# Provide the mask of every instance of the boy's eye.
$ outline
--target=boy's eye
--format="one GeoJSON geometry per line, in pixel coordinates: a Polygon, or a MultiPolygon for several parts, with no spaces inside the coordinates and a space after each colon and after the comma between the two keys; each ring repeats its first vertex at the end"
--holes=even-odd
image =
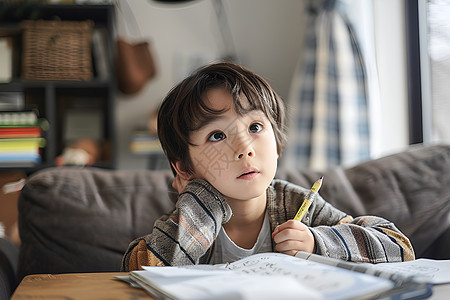
{"type": "Polygon", "coordinates": [[[218,131],[213,133],[209,136],[208,140],[211,141],[215,142],[218,141],[225,139],[226,135],[222,132],[218,131]]]}
{"type": "Polygon", "coordinates": [[[250,125],[249,130],[251,133],[255,133],[259,132],[263,129],[263,125],[259,123],[255,123],[250,125]]]}

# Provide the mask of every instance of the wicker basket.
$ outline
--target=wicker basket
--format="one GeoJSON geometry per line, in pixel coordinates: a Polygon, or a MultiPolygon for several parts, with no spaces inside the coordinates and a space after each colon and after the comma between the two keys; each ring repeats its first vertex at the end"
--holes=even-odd
{"type": "Polygon", "coordinates": [[[88,80],[92,78],[91,38],[93,27],[93,22],[89,20],[85,21],[65,21],[57,20],[53,21],[41,20],[34,21],[30,20],[20,22],[23,30],[22,76],[23,79],[38,80],[88,80]]]}

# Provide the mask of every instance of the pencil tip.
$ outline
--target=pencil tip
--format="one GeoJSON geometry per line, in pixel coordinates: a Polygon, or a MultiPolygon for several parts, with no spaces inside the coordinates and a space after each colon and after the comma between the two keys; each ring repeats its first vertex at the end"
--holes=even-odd
{"type": "Polygon", "coordinates": [[[324,176],[322,176],[321,175],[320,180],[323,180],[324,176]]]}

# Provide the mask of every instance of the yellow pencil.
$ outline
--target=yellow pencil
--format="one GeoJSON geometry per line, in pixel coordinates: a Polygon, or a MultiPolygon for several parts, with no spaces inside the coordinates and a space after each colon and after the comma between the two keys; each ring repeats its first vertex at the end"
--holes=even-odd
{"type": "Polygon", "coordinates": [[[323,175],[321,178],[316,181],[313,185],[311,189],[305,198],[302,204],[296,214],[294,218],[294,220],[301,221],[304,215],[305,215],[314,199],[320,188],[322,184],[323,179],[323,175]]]}

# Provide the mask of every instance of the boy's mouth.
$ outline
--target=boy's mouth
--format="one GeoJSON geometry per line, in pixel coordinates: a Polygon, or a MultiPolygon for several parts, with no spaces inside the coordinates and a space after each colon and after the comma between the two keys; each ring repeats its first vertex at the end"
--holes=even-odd
{"type": "Polygon", "coordinates": [[[240,179],[252,179],[257,175],[259,174],[259,171],[255,169],[251,168],[252,169],[247,169],[242,172],[237,178],[240,179]]]}

